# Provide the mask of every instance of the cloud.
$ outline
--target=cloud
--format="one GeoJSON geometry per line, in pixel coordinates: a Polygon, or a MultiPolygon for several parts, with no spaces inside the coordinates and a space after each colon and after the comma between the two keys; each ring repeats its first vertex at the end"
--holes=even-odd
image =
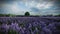
{"type": "Polygon", "coordinates": [[[36,12],[38,12],[41,11],[37,8],[33,7],[32,6],[31,11],[36,12]]]}
{"type": "Polygon", "coordinates": [[[39,9],[48,9],[53,6],[53,3],[49,2],[50,3],[47,2],[43,2],[45,3],[38,3],[37,6],[39,9]]]}
{"type": "Polygon", "coordinates": [[[43,14],[41,15],[48,14],[56,14],[60,13],[60,0],[0,0],[0,13],[7,13],[18,14],[22,15],[27,11],[31,13],[33,15],[38,15],[43,14]]]}

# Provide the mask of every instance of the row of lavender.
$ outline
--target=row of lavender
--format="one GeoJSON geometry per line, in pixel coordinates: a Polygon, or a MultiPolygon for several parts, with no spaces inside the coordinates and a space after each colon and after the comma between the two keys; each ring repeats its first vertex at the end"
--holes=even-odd
{"type": "Polygon", "coordinates": [[[53,19],[49,17],[49,18],[36,17],[0,17],[0,33],[3,34],[55,34],[59,33],[60,34],[60,27],[59,29],[60,25],[60,19],[59,21],[60,17],[59,19],[53,19]]]}

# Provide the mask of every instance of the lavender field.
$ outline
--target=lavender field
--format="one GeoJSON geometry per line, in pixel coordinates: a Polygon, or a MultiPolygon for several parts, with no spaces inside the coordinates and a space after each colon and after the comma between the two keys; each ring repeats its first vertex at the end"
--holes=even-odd
{"type": "Polygon", "coordinates": [[[60,17],[0,17],[0,34],[60,34],[60,17]]]}

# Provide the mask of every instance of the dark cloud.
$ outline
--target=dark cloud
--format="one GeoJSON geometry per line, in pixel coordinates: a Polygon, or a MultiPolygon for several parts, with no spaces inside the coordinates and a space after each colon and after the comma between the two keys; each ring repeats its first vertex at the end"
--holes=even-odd
{"type": "MultiPolygon", "coordinates": [[[[9,10],[6,12],[6,11],[4,11],[5,9],[4,7],[6,6],[3,6],[3,5],[6,5],[7,6],[6,4],[8,3],[9,6],[11,4],[12,5],[12,3],[16,1],[18,3],[18,1],[20,2],[21,1],[21,2],[27,2],[28,3],[28,2],[31,2],[34,1],[35,3],[37,3],[36,6],[38,3],[44,4],[44,2],[46,2],[46,5],[50,2],[51,2],[51,4],[53,4],[52,8],[43,10],[43,9],[39,9],[39,7],[37,8],[36,7],[30,7],[31,10],[31,12],[40,12],[41,14],[47,14],[48,12],[49,14],[52,13],[52,14],[55,13],[55,14],[59,14],[60,13],[60,0],[27,0],[25,1],[25,0],[0,0],[0,13],[7,13],[9,10]],[[9,4],[9,3],[11,3],[9,4]],[[3,7],[3,8],[2,8],[3,7]],[[4,8],[4,9],[3,9],[4,8]]],[[[32,5],[34,5],[34,3],[32,5]]],[[[21,7],[24,8],[24,7],[21,7]]],[[[20,4],[20,3],[19,4],[20,4]]],[[[21,6],[21,5],[20,5],[21,6]]],[[[28,6],[29,7],[29,6],[28,6]]],[[[8,7],[9,8],[9,7],[8,7]]]]}
{"type": "Polygon", "coordinates": [[[32,7],[31,10],[35,12],[39,12],[40,10],[38,8],[32,7]]]}
{"type": "Polygon", "coordinates": [[[0,3],[11,3],[15,1],[22,1],[20,0],[0,0],[0,3]]]}
{"type": "Polygon", "coordinates": [[[12,0],[0,0],[0,3],[12,3],[14,1],[12,0]]]}

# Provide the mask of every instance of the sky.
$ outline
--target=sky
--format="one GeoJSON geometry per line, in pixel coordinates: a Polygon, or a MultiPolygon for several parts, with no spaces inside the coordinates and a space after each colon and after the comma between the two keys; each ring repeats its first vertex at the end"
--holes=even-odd
{"type": "Polygon", "coordinates": [[[27,13],[27,11],[32,15],[48,15],[52,14],[55,15],[60,14],[60,0],[0,0],[0,14],[13,14],[20,15],[24,15],[26,11],[27,13]]]}

